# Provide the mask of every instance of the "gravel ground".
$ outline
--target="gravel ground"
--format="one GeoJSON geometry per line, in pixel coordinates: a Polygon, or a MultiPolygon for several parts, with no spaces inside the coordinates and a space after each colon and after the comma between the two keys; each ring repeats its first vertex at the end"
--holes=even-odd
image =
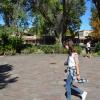
{"type": "MultiPolygon", "coordinates": [[[[64,70],[65,70],[66,66],[64,66],[64,62],[66,59],[66,55],[62,54],[48,54],[50,55],[42,54],[32,54],[30,55],[26,55],[8,56],[1,56],[0,59],[0,100],[66,100],[65,92],[66,92],[64,85],[65,85],[66,74],[64,70]]],[[[100,100],[100,57],[85,58],[81,56],[78,58],[80,59],[81,71],[81,76],[86,78],[90,81],[88,83],[80,84],[78,84],[80,88],[88,92],[87,99],[85,100],[100,100]]],[[[76,96],[72,96],[72,100],[80,100],[80,98],[76,96]]]]}

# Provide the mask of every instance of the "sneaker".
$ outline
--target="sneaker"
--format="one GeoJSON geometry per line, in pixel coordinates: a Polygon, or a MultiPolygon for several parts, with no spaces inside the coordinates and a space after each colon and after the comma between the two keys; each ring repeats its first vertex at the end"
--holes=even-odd
{"type": "Polygon", "coordinates": [[[78,79],[78,83],[87,83],[88,81],[89,80],[83,78],[79,80],[78,79]]]}
{"type": "Polygon", "coordinates": [[[84,91],[82,95],[81,94],[82,100],[85,100],[87,95],[87,92],[84,91]]]}
{"type": "Polygon", "coordinates": [[[88,83],[88,80],[84,78],[79,79],[81,80],[75,80],[75,82],[82,83],[88,83]]]}

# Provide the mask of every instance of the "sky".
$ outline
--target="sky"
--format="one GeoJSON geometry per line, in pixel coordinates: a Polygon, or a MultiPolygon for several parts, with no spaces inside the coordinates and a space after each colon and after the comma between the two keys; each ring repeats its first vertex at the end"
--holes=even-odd
{"type": "Polygon", "coordinates": [[[0,24],[3,25],[4,23],[4,22],[1,15],[0,16],[0,24]]]}
{"type": "Polygon", "coordinates": [[[92,4],[90,0],[87,0],[86,3],[86,9],[85,16],[84,14],[81,18],[82,24],[80,28],[80,30],[91,30],[91,27],[89,23],[90,23],[91,11],[91,6],[92,4]]]}
{"type": "MultiPolygon", "coordinates": [[[[89,23],[90,23],[91,10],[90,12],[91,8],[90,10],[91,6],[91,0],[87,0],[86,5],[86,10],[85,14],[81,17],[82,24],[81,25],[80,30],[91,30],[91,27],[89,23]]],[[[0,17],[0,24],[3,25],[4,23],[1,15],[0,17]]]]}

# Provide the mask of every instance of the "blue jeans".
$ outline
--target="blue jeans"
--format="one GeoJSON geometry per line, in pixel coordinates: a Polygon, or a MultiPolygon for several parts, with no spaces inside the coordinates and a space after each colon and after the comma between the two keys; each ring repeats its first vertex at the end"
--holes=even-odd
{"type": "Polygon", "coordinates": [[[84,92],[77,87],[73,86],[73,78],[70,73],[69,73],[66,83],[67,96],[67,100],[71,100],[71,90],[74,90],[78,95],[79,93],[79,95],[83,93],[84,92]]]}

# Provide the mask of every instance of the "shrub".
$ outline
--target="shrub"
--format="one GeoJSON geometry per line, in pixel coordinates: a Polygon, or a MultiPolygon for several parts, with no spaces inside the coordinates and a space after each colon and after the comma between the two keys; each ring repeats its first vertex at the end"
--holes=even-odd
{"type": "Polygon", "coordinates": [[[4,49],[4,55],[15,55],[16,53],[14,49],[13,50],[11,45],[6,45],[4,49]]]}
{"type": "Polygon", "coordinates": [[[97,54],[100,55],[100,51],[98,51],[97,54]]]}
{"type": "Polygon", "coordinates": [[[81,54],[82,49],[81,46],[75,46],[76,50],[78,54],[81,54]]]}
{"type": "Polygon", "coordinates": [[[0,47],[0,55],[3,55],[4,51],[3,47],[1,45],[0,47]]]}
{"type": "Polygon", "coordinates": [[[0,37],[1,37],[1,41],[3,46],[10,44],[9,43],[9,35],[6,33],[2,33],[0,37]]]}
{"type": "Polygon", "coordinates": [[[21,53],[26,54],[34,53],[38,51],[38,50],[37,46],[28,46],[30,47],[27,46],[26,48],[21,51],[21,53]]]}
{"type": "Polygon", "coordinates": [[[52,45],[41,45],[43,46],[38,46],[38,50],[39,49],[45,53],[46,54],[50,53],[54,53],[54,50],[52,45]]]}
{"type": "Polygon", "coordinates": [[[21,53],[21,51],[23,47],[23,42],[21,37],[20,37],[14,36],[16,37],[11,37],[10,39],[10,43],[12,47],[17,53],[21,53]]]}
{"type": "Polygon", "coordinates": [[[62,45],[56,44],[54,46],[54,53],[63,53],[61,54],[67,53],[68,50],[67,49],[62,47],[62,45]]]}
{"type": "Polygon", "coordinates": [[[95,52],[99,52],[100,50],[100,43],[99,41],[96,45],[95,50],[95,52]]]}
{"type": "Polygon", "coordinates": [[[53,54],[51,53],[67,53],[67,49],[66,49],[61,46],[57,44],[53,45],[46,45],[38,46],[38,50],[39,49],[45,53],[47,54],[49,53],[53,54]]]}

